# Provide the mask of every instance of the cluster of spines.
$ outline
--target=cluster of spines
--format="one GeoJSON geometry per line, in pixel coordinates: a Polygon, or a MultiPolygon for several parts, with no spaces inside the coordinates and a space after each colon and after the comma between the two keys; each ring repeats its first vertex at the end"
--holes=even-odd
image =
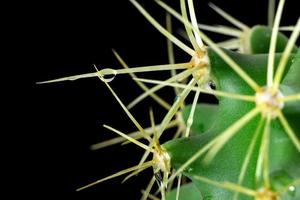
{"type": "MultiPolygon", "coordinates": [[[[134,0],[129,0],[148,20],[154,26],[164,35],[168,38],[169,60],[171,64],[129,68],[122,58],[115,52],[114,53],[125,69],[102,69],[92,73],[53,80],[41,83],[46,83],[77,79],[81,78],[98,77],[107,87],[119,103],[128,116],[137,128],[138,132],[126,134],[107,125],[103,126],[121,136],[119,138],[93,145],[91,149],[96,149],[122,142],[129,141],[141,147],[146,151],[138,165],[121,171],[115,174],[78,189],[81,190],[104,181],[124,174],[131,173],[125,180],[149,167],[154,167],[154,175],[144,193],[142,200],[147,198],[156,179],[159,180],[159,187],[162,199],[165,199],[165,190],[168,184],[178,176],[178,184],[180,186],[181,174],[188,166],[206,152],[204,162],[209,163],[235,133],[252,119],[260,113],[265,117],[259,124],[256,132],[263,128],[264,135],[259,159],[266,189],[257,191],[242,187],[241,183],[247,166],[247,158],[245,161],[238,184],[228,183],[220,183],[198,176],[199,180],[224,188],[252,196],[258,199],[262,199],[267,195],[275,195],[267,189],[271,187],[268,175],[267,151],[271,120],[275,117],[279,119],[291,140],[300,152],[300,143],[281,111],[280,107],[271,108],[264,98],[259,98],[261,93],[272,96],[280,92],[279,87],[288,58],[299,34],[300,24],[300,19],[294,28],[291,37],[284,51],[276,73],[274,73],[274,60],[277,34],[284,4],[284,0],[280,0],[274,22],[269,51],[267,77],[267,83],[263,86],[258,85],[247,73],[215,43],[201,31],[199,30],[192,0],[188,0],[188,5],[184,0],[180,0],[181,10],[181,15],[161,1],[156,1],[160,6],[170,13],[167,18],[168,24],[167,30],[163,27],[142,7],[134,0]],[[159,143],[159,139],[167,128],[178,126],[178,131],[175,136],[189,137],[190,129],[193,122],[193,117],[200,93],[205,93],[230,98],[254,102],[257,106],[243,117],[206,145],[190,158],[169,177],[171,170],[170,158],[165,150],[159,143]],[[255,91],[255,96],[234,93],[209,89],[210,75],[210,65],[206,46],[203,41],[212,49],[255,91]],[[133,107],[148,95],[169,111],[159,125],[155,125],[153,113],[150,110],[151,128],[144,129],[133,116],[128,109],[133,107]],[[137,83],[145,92],[129,105],[125,106],[109,84],[115,76],[120,74],[130,74],[137,83]],[[170,26],[170,14],[184,24],[188,37],[194,49],[191,49],[172,34],[170,26]],[[140,79],[136,77],[135,73],[163,70],[171,70],[172,77],[164,81],[140,79]],[[166,86],[175,87],[178,97],[172,106],[154,93],[166,86]],[[192,91],[196,91],[189,117],[185,127],[181,118],[179,110],[184,103],[185,99],[192,91]],[[184,63],[174,64],[174,58],[170,41],[176,45],[191,56],[191,61],[184,63]],[[191,77],[187,85],[179,83],[176,81],[187,79],[191,77]],[[137,140],[144,137],[150,144],[146,145],[137,140]],[[148,88],[144,83],[158,84],[152,88],[148,88]],[[146,161],[151,152],[154,158],[146,163],[146,161]],[[156,178],[161,170],[164,177],[156,178]],[[184,70],[177,75],[176,70],[184,70]],[[172,120],[175,115],[176,119],[172,120]]],[[[250,28],[238,21],[217,7],[211,4],[213,9],[244,31],[248,31],[250,28]]],[[[242,33],[227,27],[220,27],[214,28],[203,25],[198,25],[201,28],[217,32],[221,29],[234,33],[239,37],[242,33]]],[[[288,96],[282,96],[271,100],[283,102],[295,101],[300,99],[300,93],[288,96]]],[[[251,155],[251,144],[247,156],[251,155]]],[[[271,8],[268,16],[272,16],[271,8]]],[[[273,20],[269,20],[269,24],[273,24],[273,20]]]]}

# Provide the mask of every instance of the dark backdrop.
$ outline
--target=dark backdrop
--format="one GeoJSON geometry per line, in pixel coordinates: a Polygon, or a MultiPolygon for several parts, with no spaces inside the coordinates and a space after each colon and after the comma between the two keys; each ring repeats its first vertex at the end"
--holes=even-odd
{"type": "MultiPolygon", "coordinates": [[[[115,146],[94,152],[89,150],[90,145],[112,137],[117,136],[103,128],[101,124],[108,124],[125,132],[131,132],[136,130],[107,89],[97,78],[45,85],[35,85],[35,81],[42,81],[55,78],[94,71],[93,63],[100,67],[121,68],[111,52],[111,47],[119,52],[130,66],[138,66],[167,63],[166,39],[150,25],[138,11],[126,0],[110,0],[108,1],[70,3],[52,2],[36,4],[36,11],[32,18],[36,29],[32,35],[37,43],[37,53],[33,61],[35,65],[32,82],[32,86],[35,91],[35,97],[32,101],[34,109],[29,111],[33,118],[29,120],[33,128],[29,135],[33,136],[28,146],[30,150],[29,156],[31,159],[23,163],[30,168],[24,172],[28,176],[22,184],[32,196],[41,199],[51,197],[57,199],[61,198],[90,200],[95,199],[140,199],[140,190],[146,187],[151,175],[151,170],[136,177],[123,184],[120,183],[122,179],[118,178],[101,184],[81,192],[75,192],[75,189],[112,173],[136,164],[144,151],[133,145],[121,146],[115,146]]],[[[253,0],[249,1],[233,0],[228,1],[214,0],[213,2],[250,26],[267,23],[267,0],[253,0]]],[[[111,84],[124,103],[128,103],[142,92],[126,75],[117,77],[111,84]]],[[[154,102],[148,99],[131,111],[145,128],[149,125],[148,108],[153,107],[157,122],[160,122],[165,111],[154,102]]],[[[229,24],[207,6],[207,0],[195,2],[199,22],[209,24],[229,24]]],[[[299,13],[296,0],[288,0],[285,8],[282,24],[287,25],[295,24],[299,13]]],[[[164,24],[164,11],[152,1],[140,1],[154,17],[164,24]]],[[[176,62],[183,62],[191,59],[184,53],[176,48],[176,62]]],[[[175,98],[172,89],[165,89],[160,95],[170,102],[175,98]]],[[[148,77],[159,79],[166,79],[169,73],[151,73],[148,77]]],[[[214,40],[220,40],[225,38],[214,34],[210,34],[214,40]]],[[[169,1],[174,8],[179,8],[177,1],[169,1]]],[[[174,20],[175,31],[182,26],[174,20]]]]}

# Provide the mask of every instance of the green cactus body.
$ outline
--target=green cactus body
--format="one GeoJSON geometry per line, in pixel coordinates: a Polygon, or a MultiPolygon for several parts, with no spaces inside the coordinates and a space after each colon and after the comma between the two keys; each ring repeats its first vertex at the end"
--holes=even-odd
{"type": "MultiPolygon", "coordinates": [[[[218,154],[211,164],[205,165],[202,161],[203,156],[198,159],[185,170],[184,174],[192,179],[201,192],[204,198],[219,199],[232,199],[234,192],[222,189],[195,179],[194,176],[199,175],[221,182],[226,181],[237,182],[245,155],[248,147],[253,138],[261,117],[258,115],[240,130],[225,146],[218,154]]],[[[254,108],[255,104],[226,98],[219,98],[219,102],[217,114],[214,123],[210,117],[204,117],[210,114],[199,106],[200,111],[195,116],[196,123],[193,127],[193,132],[202,134],[187,138],[170,141],[164,145],[171,156],[172,163],[175,168],[180,167],[183,163],[200,149],[228,127],[254,108]],[[206,119],[208,124],[212,124],[211,127],[205,128],[200,124],[206,124],[206,119]]],[[[274,147],[270,153],[270,172],[275,173],[283,168],[285,173],[292,177],[289,183],[299,177],[300,156],[297,150],[286,135],[277,120],[272,122],[270,146],[274,147]]],[[[231,71],[224,61],[217,56],[213,51],[209,51],[211,63],[214,75],[219,81],[216,86],[223,91],[228,91],[241,94],[253,94],[252,89],[247,86],[244,81],[231,71]]],[[[260,84],[264,84],[266,77],[267,55],[244,55],[231,52],[227,53],[250,75],[260,84]]],[[[244,179],[243,185],[257,190],[261,186],[255,179],[256,164],[261,138],[259,135],[244,179]]],[[[295,77],[294,70],[299,69],[299,51],[296,56],[292,56],[291,61],[286,65],[291,66],[285,77],[287,92],[293,88],[295,84],[299,84],[298,80],[291,80],[295,77]]],[[[291,118],[296,119],[300,119],[300,113],[297,112],[299,105],[294,104],[290,109],[294,111],[291,118]]],[[[240,199],[250,199],[252,198],[241,194],[240,199]]],[[[290,199],[290,195],[284,195],[284,199],[290,199]]],[[[276,58],[277,62],[281,58],[279,53],[276,58]]],[[[285,93],[284,88],[281,92],[285,93]]],[[[212,116],[215,113],[211,112],[212,116]]],[[[274,181],[275,186],[277,181],[274,181]]]]}

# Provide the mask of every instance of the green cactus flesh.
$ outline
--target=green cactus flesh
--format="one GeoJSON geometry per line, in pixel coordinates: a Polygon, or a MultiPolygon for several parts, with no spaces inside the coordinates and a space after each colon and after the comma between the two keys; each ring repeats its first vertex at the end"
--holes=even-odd
{"type": "MultiPolygon", "coordinates": [[[[250,52],[253,54],[269,53],[270,41],[272,33],[272,29],[266,26],[258,25],[255,26],[250,29],[249,39],[246,41],[249,41],[250,45],[250,52]]],[[[283,33],[279,32],[277,37],[276,48],[276,52],[283,52],[285,48],[288,41],[288,37],[286,37],[283,33]]],[[[297,48],[295,45],[292,52],[296,53],[297,49],[297,48]]]]}

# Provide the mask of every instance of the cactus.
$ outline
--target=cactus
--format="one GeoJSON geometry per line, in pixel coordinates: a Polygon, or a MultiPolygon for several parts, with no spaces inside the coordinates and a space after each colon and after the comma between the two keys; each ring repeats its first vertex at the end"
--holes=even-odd
{"type": "Polygon", "coordinates": [[[42,82],[40,84],[95,77],[101,80],[135,126],[139,131],[127,134],[108,125],[104,125],[105,128],[119,135],[119,137],[93,145],[91,148],[95,150],[115,144],[130,142],[146,151],[137,165],[123,170],[79,188],[79,191],[119,176],[127,174],[125,181],[148,168],[153,167],[153,175],[147,187],[143,190],[142,199],[191,199],[252,199],[259,200],[288,199],[300,199],[300,128],[298,122],[300,118],[300,83],[297,79],[300,72],[300,50],[296,44],[300,29],[300,17],[295,25],[288,28],[292,30],[289,37],[278,31],[286,29],[279,27],[285,0],[280,0],[273,18],[274,1],[270,0],[269,13],[269,26],[256,25],[250,28],[211,3],[212,8],[242,30],[224,26],[198,25],[192,0],[180,0],[180,14],[161,0],[154,1],[167,13],[167,28],[161,25],[135,0],[129,0],[135,8],[160,32],[168,38],[169,64],[131,68],[115,50],[114,54],[124,69],[98,69],[95,65],[95,72],[66,77],[42,82]],[[140,102],[149,95],[167,111],[160,124],[156,124],[155,113],[151,108],[149,112],[150,127],[143,127],[129,110],[140,102]],[[129,74],[145,92],[127,106],[109,84],[122,74],[129,74]],[[186,38],[191,42],[192,48],[173,35],[171,25],[171,16],[184,25],[186,38]],[[165,80],[138,78],[136,73],[156,72],[171,71],[171,77],[165,80]],[[165,87],[174,87],[177,97],[171,105],[155,93],[165,87]],[[215,44],[203,31],[223,32],[236,38],[215,44]],[[173,47],[171,41],[190,56],[189,62],[174,63],[173,47]],[[200,94],[209,94],[218,98],[218,104],[198,103],[200,94]],[[177,132],[163,143],[161,137],[165,135],[166,130],[177,126],[177,132]],[[186,97],[194,93],[192,105],[185,105],[186,97]],[[153,186],[157,184],[158,192],[152,195],[153,186]],[[144,83],[155,84],[151,89],[144,83]],[[152,154],[152,159],[147,159],[152,154]],[[139,140],[144,139],[147,143],[139,140]],[[237,52],[230,49],[237,49],[237,52]]]}

